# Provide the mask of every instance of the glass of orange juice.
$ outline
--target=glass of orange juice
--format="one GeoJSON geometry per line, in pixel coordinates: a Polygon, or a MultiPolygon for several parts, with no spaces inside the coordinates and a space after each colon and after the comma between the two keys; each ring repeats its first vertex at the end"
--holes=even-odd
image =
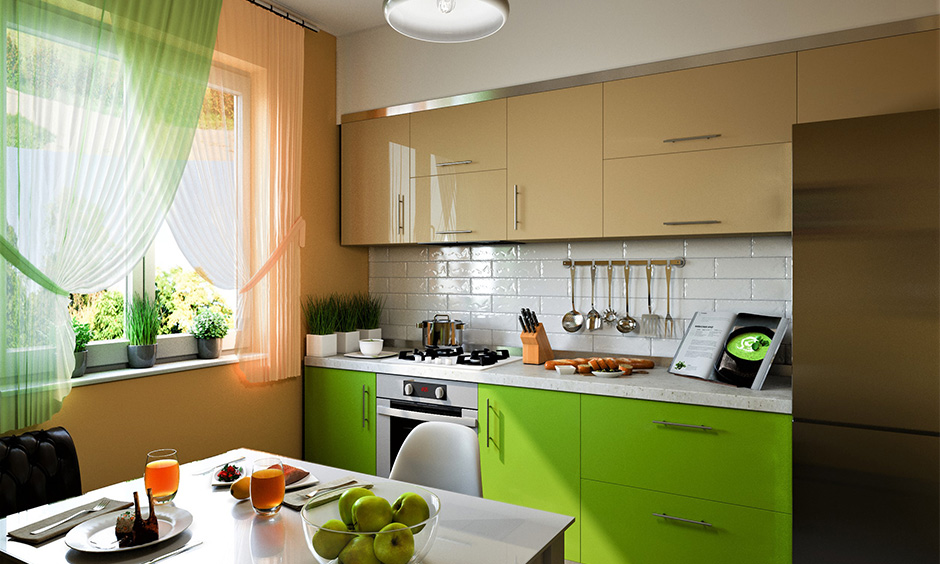
{"type": "Polygon", "coordinates": [[[285,490],[285,480],[282,463],[276,458],[263,458],[255,461],[253,465],[250,483],[250,497],[253,508],[258,513],[264,515],[273,515],[278,512],[283,501],[285,490]]]}
{"type": "Polygon", "coordinates": [[[144,476],[145,487],[152,490],[153,500],[157,503],[165,503],[171,501],[175,496],[178,490],[180,473],[176,449],[158,449],[148,453],[144,476]]]}

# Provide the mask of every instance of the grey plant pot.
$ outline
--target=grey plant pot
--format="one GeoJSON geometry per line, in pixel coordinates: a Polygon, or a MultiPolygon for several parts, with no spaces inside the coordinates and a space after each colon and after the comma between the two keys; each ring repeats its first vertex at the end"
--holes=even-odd
{"type": "Polygon", "coordinates": [[[128,345],[127,350],[128,362],[131,368],[147,368],[151,367],[155,364],[157,344],[152,345],[128,345]]]}
{"type": "Polygon", "coordinates": [[[75,378],[83,376],[86,370],[87,366],[87,350],[83,351],[77,352],[74,353],[75,359],[75,366],[71,376],[73,378],[75,378]]]}
{"type": "Polygon", "coordinates": [[[197,348],[197,357],[201,359],[212,359],[219,358],[221,353],[221,338],[196,338],[197,348]]]}

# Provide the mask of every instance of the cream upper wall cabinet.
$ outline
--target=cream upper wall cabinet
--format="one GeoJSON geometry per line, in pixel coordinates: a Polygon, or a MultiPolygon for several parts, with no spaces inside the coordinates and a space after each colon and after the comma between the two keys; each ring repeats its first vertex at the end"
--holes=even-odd
{"type": "Polygon", "coordinates": [[[415,165],[411,176],[418,177],[500,169],[506,169],[506,99],[488,101],[414,113],[411,117],[411,144],[415,152],[415,165]]]}
{"type": "Polygon", "coordinates": [[[800,52],[798,56],[799,69],[798,76],[799,107],[798,111],[800,123],[940,108],[940,31],[934,30],[905,35],[800,52]]]}
{"type": "Polygon", "coordinates": [[[415,242],[422,243],[498,241],[506,239],[506,170],[498,170],[461,174],[441,175],[414,179],[416,200],[422,203],[422,212],[415,220],[415,242]]]}
{"type": "Polygon", "coordinates": [[[606,160],[604,182],[604,236],[662,236],[791,232],[792,200],[792,155],[790,143],[776,144],[606,160]]]}
{"type": "Polygon", "coordinates": [[[604,158],[612,158],[678,152],[790,141],[792,125],[796,118],[796,54],[786,54],[608,82],[604,84],[604,158]]]}
{"type": "Polygon", "coordinates": [[[508,178],[507,194],[508,212],[507,237],[512,240],[553,239],[602,236],[601,207],[603,196],[602,100],[603,85],[596,84],[509,98],[508,103],[508,178]]]}
{"type": "Polygon", "coordinates": [[[402,115],[349,123],[342,126],[341,159],[342,187],[341,214],[342,218],[341,239],[343,245],[374,245],[412,242],[413,217],[419,212],[415,209],[410,178],[412,152],[409,146],[409,115],[402,115]]]}

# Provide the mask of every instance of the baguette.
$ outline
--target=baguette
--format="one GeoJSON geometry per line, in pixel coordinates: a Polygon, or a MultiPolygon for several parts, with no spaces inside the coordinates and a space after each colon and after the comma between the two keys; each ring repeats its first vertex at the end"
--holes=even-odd
{"type": "Polygon", "coordinates": [[[577,373],[580,374],[591,374],[593,370],[591,366],[588,364],[582,364],[577,366],[577,373]]]}
{"type": "Polygon", "coordinates": [[[603,368],[600,363],[602,359],[596,358],[592,358],[588,361],[588,365],[594,370],[600,370],[606,367],[606,362],[603,368]]]}
{"type": "Polygon", "coordinates": [[[651,360],[648,359],[632,358],[627,359],[632,366],[637,369],[650,369],[655,367],[655,363],[651,360]]]}
{"type": "Polygon", "coordinates": [[[550,360],[545,362],[545,369],[548,370],[553,370],[557,363],[558,362],[554,360],[550,360]]]}
{"type": "Polygon", "coordinates": [[[624,372],[624,375],[631,375],[633,370],[633,368],[632,364],[628,363],[622,363],[618,365],[619,369],[624,372]]]}

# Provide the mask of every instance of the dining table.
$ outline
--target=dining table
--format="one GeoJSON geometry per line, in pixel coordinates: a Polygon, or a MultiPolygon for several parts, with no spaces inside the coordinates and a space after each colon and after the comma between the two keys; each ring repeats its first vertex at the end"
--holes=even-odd
{"type": "MultiPolygon", "coordinates": [[[[311,472],[310,485],[316,480],[323,484],[351,477],[361,482],[375,484],[392,480],[241,447],[209,458],[180,465],[179,490],[171,504],[192,514],[192,524],[182,532],[155,545],[119,552],[91,552],[76,550],[66,544],[64,535],[35,546],[8,538],[7,533],[103,498],[131,502],[135,491],[143,497],[142,512],[147,516],[146,495],[142,477],[90,491],[80,496],[23,511],[0,519],[0,562],[43,564],[62,562],[80,564],[143,564],[190,544],[202,543],[185,551],[160,560],[160,564],[215,563],[253,564],[316,563],[306,541],[300,512],[285,506],[274,516],[256,515],[249,500],[235,500],[227,487],[212,486],[213,470],[231,460],[240,459],[238,466],[250,469],[253,460],[276,455],[283,463],[311,472]]],[[[467,495],[426,487],[440,497],[441,505],[436,538],[423,562],[427,564],[564,564],[564,532],[575,520],[571,517],[467,495]]]]}

